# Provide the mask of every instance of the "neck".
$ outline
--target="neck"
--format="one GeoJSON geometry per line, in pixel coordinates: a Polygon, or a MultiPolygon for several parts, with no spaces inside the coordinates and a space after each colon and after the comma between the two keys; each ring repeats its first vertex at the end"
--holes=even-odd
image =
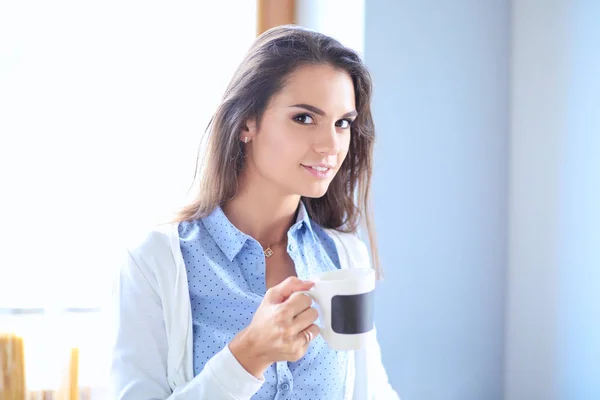
{"type": "Polygon", "coordinates": [[[223,206],[223,211],[231,223],[244,233],[254,238],[265,247],[271,245],[285,241],[288,231],[294,220],[300,199],[300,195],[286,195],[256,174],[241,173],[238,192],[235,197],[223,206]]]}

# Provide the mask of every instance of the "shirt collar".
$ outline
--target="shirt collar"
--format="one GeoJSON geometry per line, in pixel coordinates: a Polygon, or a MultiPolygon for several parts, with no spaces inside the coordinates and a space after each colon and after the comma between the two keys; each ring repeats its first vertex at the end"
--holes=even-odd
{"type": "MultiPolygon", "coordinates": [[[[202,219],[203,224],[217,245],[220,249],[231,262],[241,250],[250,236],[242,232],[232,224],[224,213],[221,207],[217,206],[210,214],[202,219]]],[[[296,221],[290,228],[289,232],[294,235],[304,227],[314,236],[314,233],[309,215],[303,202],[300,201],[296,221]]]]}
{"type": "Polygon", "coordinates": [[[202,222],[210,235],[212,236],[213,240],[230,261],[232,261],[242,248],[248,239],[249,237],[234,226],[225,215],[221,207],[217,206],[212,213],[202,219],[202,222]]]}
{"type": "Polygon", "coordinates": [[[306,227],[309,232],[313,233],[312,224],[304,203],[300,201],[296,220],[295,224],[291,226],[292,231],[296,230],[300,230],[303,226],[306,227]]]}

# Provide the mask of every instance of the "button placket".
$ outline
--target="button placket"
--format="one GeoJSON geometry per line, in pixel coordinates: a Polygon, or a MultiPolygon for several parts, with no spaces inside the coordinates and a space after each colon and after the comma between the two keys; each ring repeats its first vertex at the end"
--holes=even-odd
{"type": "Polygon", "coordinates": [[[278,400],[287,400],[291,399],[292,390],[293,386],[293,380],[292,375],[287,362],[277,362],[277,366],[278,392],[276,398],[278,400]]]}

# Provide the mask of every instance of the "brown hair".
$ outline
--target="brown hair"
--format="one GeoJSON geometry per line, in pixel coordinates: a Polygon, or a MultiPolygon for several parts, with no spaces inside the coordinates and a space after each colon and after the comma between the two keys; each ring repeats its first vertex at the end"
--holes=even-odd
{"type": "Polygon", "coordinates": [[[248,119],[255,119],[258,126],[264,112],[273,96],[281,90],[287,77],[300,66],[310,64],[314,65],[327,64],[346,72],[352,78],[358,115],[351,126],[351,139],[348,155],[322,198],[302,198],[309,215],[321,227],[356,233],[362,219],[366,223],[374,267],[381,276],[369,198],[375,132],[370,107],[372,84],[369,72],[358,54],[332,38],[317,32],[291,25],[286,25],[270,29],[258,37],[236,71],[226,90],[221,103],[207,127],[205,139],[206,143],[203,159],[198,158],[195,179],[197,186],[196,198],[178,213],[176,222],[202,218],[235,196],[238,185],[238,178],[244,162],[244,147],[238,137],[248,119]]]}

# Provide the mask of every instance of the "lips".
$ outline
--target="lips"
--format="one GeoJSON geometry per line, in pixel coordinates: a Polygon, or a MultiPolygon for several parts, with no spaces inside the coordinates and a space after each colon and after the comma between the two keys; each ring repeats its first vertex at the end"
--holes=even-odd
{"type": "Polygon", "coordinates": [[[307,165],[301,164],[303,168],[314,176],[318,178],[328,178],[334,169],[334,167],[330,165],[325,164],[313,165],[307,165]]]}

